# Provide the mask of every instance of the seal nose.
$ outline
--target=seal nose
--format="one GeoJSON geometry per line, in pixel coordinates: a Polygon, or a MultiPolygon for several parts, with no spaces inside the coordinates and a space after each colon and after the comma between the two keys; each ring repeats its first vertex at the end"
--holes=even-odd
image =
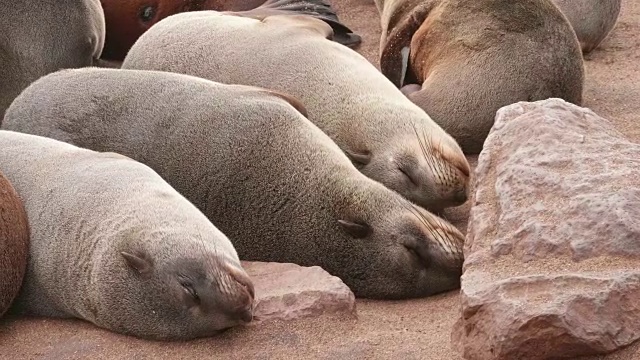
{"type": "Polygon", "coordinates": [[[457,203],[461,204],[465,203],[468,199],[468,196],[465,190],[458,190],[454,195],[454,199],[457,203]]]}
{"type": "Polygon", "coordinates": [[[248,323],[252,321],[253,317],[253,311],[252,307],[247,307],[249,308],[246,308],[240,312],[239,317],[243,322],[248,323]]]}

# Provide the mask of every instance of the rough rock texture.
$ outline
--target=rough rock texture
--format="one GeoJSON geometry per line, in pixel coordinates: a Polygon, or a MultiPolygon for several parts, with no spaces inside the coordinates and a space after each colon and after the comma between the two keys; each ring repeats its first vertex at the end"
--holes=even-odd
{"type": "Polygon", "coordinates": [[[290,320],[308,317],[314,317],[324,314],[341,314],[356,318],[356,310],[355,297],[351,290],[344,284],[340,278],[333,276],[318,266],[304,267],[289,263],[259,262],[242,262],[243,267],[252,279],[255,287],[256,299],[254,314],[254,324],[272,320],[290,320]]]}
{"type": "Polygon", "coordinates": [[[470,215],[461,290],[462,315],[453,334],[453,340],[461,345],[465,359],[556,359],[610,352],[640,339],[640,145],[627,141],[609,122],[588,109],[575,106],[557,98],[533,103],[521,102],[498,110],[496,121],[478,161],[475,202],[470,215]]]}

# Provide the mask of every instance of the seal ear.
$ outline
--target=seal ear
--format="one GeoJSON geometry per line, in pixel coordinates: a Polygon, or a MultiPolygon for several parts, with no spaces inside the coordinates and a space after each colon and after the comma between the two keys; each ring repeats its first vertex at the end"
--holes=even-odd
{"type": "Polygon", "coordinates": [[[428,3],[417,6],[409,16],[394,24],[389,24],[390,31],[385,35],[385,43],[381,46],[380,57],[380,64],[381,72],[399,88],[406,78],[406,74],[410,71],[409,58],[409,53],[412,37],[426,19],[430,12],[435,6],[433,0],[428,3]],[[402,66],[404,61],[407,67],[402,66]]]}
{"type": "Polygon", "coordinates": [[[344,150],[345,154],[349,157],[352,162],[355,162],[362,165],[366,165],[370,162],[371,158],[371,154],[368,152],[364,152],[360,153],[351,151],[349,150],[344,150]]]}
{"type": "Polygon", "coordinates": [[[364,238],[371,234],[372,230],[368,224],[357,223],[344,220],[338,220],[338,222],[347,233],[353,237],[357,239],[364,238]]]}
{"type": "Polygon", "coordinates": [[[140,274],[145,274],[150,272],[152,266],[150,262],[145,259],[129,253],[123,251],[121,254],[125,260],[128,266],[135,270],[140,274]]]}

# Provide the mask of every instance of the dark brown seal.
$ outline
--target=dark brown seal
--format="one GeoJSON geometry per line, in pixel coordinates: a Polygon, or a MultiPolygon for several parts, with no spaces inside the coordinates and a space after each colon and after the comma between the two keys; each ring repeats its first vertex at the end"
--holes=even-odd
{"type": "Polygon", "coordinates": [[[354,47],[360,44],[361,38],[345,25],[340,22],[335,12],[329,3],[323,0],[162,0],[100,0],[104,8],[106,23],[106,40],[103,57],[108,60],[122,61],[129,49],[142,34],[157,22],[169,16],[183,12],[205,10],[212,10],[234,12],[252,17],[261,14],[278,12],[282,13],[303,14],[318,18],[328,23],[334,30],[336,34],[334,40],[347,46],[354,47]]]}
{"type": "Polygon", "coordinates": [[[4,315],[18,294],[21,288],[27,267],[29,248],[29,231],[27,215],[24,208],[24,205],[20,197],[6,177],[0,172],[0,317],[4,315]]]}
{"type": "Polygon", "coordinates": [[[423,109],[448,133],[454,137],[466,153],[479,153],[494,121],[495,113],[500,107],[520,101],[533,101],[556,97],[581,105],[584,79],[584,68],[579,44],[569,22],[550,0],[376,0],[382,21],[380,60],[381,71],[397,86],[402,88],[411,100],[423,109]]]}

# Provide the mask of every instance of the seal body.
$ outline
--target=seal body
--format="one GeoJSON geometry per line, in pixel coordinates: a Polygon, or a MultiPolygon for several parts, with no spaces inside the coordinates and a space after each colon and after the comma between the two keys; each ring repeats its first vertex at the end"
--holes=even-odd
{"type": "Polygon", "coordinates": [[[358,297],[383,298],[401,298],[425,296],[459,287],[464,236],[447,222],[412,204],[401,196],[360,173],[334,142],[303,115],[304,109],[295,99],[283,94],[248,86],[221,84],[186,75],[153,71],[98,69],[80,69],[61,72],[42,78],[22,93],[9,110],[3,127],[53,138],[100,151],[115,151],[147,164],[205,213],[214,224],[229,237],[243,260],[289,262],[305,266],[319,266],[343,280],[358,297]]]}
{"type": "Polygon", "coordinates": [[[16,301],[17,312],[43,316],[80,318],[115,332],[153,339],[187,339],[211,335],[222,329],[251,320],[253,297],[253,285],[243,270],[231,243],[196,207],[180,195],[149,167],[115,153],[98,153],[48,138],[0,130],[0,167],[22,197],[29,220],[31,236],[30,258],[22,292],[16,301]]]}
{"type": "Polygon", "coordinates": [[[494,121],[495,113],[500,107],[519,101],[533,101],[556,97],[581,105],[584,79],[584,67],[579,44],[567,20],[550,0],[376,0],[382,21],[382,30],[380,60],[381,70],[396,86],[401,87],[410,99],[428,113],[444,130],[455,138],[465,153],[479,153],[494,121]]]}
{"type": "Polygon", "coordinates": [[[19,293],[27,267],[29,247],[29,234],[28,221],[22,200],[11,184],[1,172],[0,174],[0,287],[0,318],[4,315],[19,293]]]}
{"type": "Polygon", "coordinates": [[[466,202],[469,177],[469,165],[455,140],[445,132],[423,111],[409,100],[369,62],[355,51],[327,39],[333,31],[325,22],[305,16],[268,16],[260,20],[208,11],[174,15],[160,22],[141,37],[131,49],[123,63],[123,68],[167,71],[188,74],[228,84],[241,84],[264,87],[290,94],[302,101],[309,113],[309,119],[333,139],[364,174],[398,192],[416,204],[434,211],[466,202]],[[223,52],[214,50],[221,47],[229,50],[223,52]],[[188,43],[178,40],[187,37],[188,43]]]}
{"type": "Polygon", "coordinates": [[[107,27],[106,40],[104,51],[104,58],[110,60],[121,61],[135,41],[152,26],[166,17],[183,12],[206,10],[212,10],[234,12],[246,12],[250,14],[249,10],[265,10],[296,14],[306,14],[317,17],[326,21],[338,30],[340,37],[336,40],[346,45],[353,46],[357,45],[361,42],[361,38],[340,22],[330,4],[322,0],[156,0],[152,1],[142,0],[100,0],[104,9],[107,27]]]}
{"type": "Polygon", "coordinates": [[[580,43],[583,53],[589,53],[598,47],[611,31],[615,25],[620,14],[621,0],[553,0],[568,19],[574,30],[580,43]]]}
{"type": "Polygon", "coordinates": [[[77,68],[92,65],[94,60],[100,57],[104,45],[105,29],[104,15],[99,0],[41,0],[36,3],[26,0],[17,0],[13,1],[4,1],[0,6],[0,80],[0,120],[13,99],[28,85],[40,77],[63,68],[77,68]]]}

